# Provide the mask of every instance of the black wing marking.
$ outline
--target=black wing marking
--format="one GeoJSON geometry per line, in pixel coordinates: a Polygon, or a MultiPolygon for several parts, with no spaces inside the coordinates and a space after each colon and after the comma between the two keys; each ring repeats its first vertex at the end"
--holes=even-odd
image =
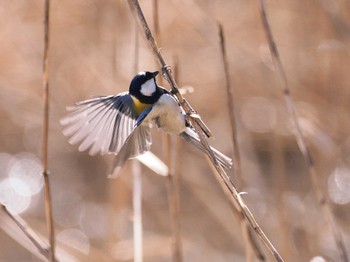
{"type": "MultiPolygon", "coordinates": [[[[63,132],[65,136],[70,136],[69,143],[75,144],[80,142],[79,151],[83,151],[90,148],[89,154],[94,155],[100,152],[101,154],[112,153],[118,154],[126,141],[134,131],[137,115],[133,107],[133,102],[131,96],[127,93],[122,93],[115,96],[98,97],[80,102],[66,110],[73,112],[61,120],[61,124],[67,126],[63,132]]],[[[149,148],[151,142],[150,141],[149,127],[145,127],[142,133],[137,132],[132,136],[137,136],[137,140],[141,144],[143,148],[149,148]],[[141,140],[146,136],[147,140],[141,140]]]]}

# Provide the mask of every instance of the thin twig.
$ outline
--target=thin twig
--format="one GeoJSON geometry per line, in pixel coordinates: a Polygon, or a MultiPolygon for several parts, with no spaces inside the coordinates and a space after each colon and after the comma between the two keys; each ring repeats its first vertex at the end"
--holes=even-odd
{"type": "Polygon", "coordinates": [[[311,178],[313,190],[315,194],[319,204],[322,208],[326,220],[333,234],[339,255],[341,261],[348,262],[349,260],[346,250],[345,245],[339,230],[336,224],[334,216],[329,205],[329,201],[323,192],[316,172],[313,159],[310,151],[307,145],[298,120],[293,99],[292,99],[285,71],[280,58],[279,53],[270,28],[266,12],[265,4],[264,0],[259,0],[260,11],[263,25],[266,35],[273,60],[279,76],[284,97],[292,123],[294,124],[294,133],[300,150],[308,168],[311,178]]]}
{"type": "Polygon", "coordinates": [[[45,206],[46,218],[49,232],[50,246],[50,261],[55,261],[55,238],[53,218],[52,211],[52,205],[50,189],[49,181],[48,164],[48,148],[49,126],[49,59],[48,55],[49,51],[49,30],[50,0],[45,0],[44,27],[44,45],[43,68],[43,84],[44,92],[43,90],[44,102],[44,114],[43,137],[43,174],[45,186],[45,206]]]}
{"type": "MultiPolygon", "coordinates": [[[[234,157],[233,165],[234,173],[238,179],[241,179],[242,172],[241,167],[240,153],[238,144],[237,135],[237,126],[235,114],[235,109],[233,97],[234,97],[233,90],[230,79],[228,62],[226,52],[226,46],[224,34],[222,26],[220,23],[218,23],[221,52],[225,78],[225,83],[227,94],[228,110],[230,118],[231,131],[232,137],[234,157]]],[[[252,252],[253,251],[256,257],[261,261],[265,261],[265,257],[257,243],[254,235],[250,232],[251,230],[248,226],[245,220],[243,215],[238,215],[245,244],[247,261],[253,261],[253,257],[252,252]]],[[[234,212],[238,212],[237,208],[234,212]]]]}
{"type": "MultiPolygon", "coordinates": [[[[134,262],[143,262],[143,240],[142,217],[142,185],[141,164],[136,158],[133,162],[132,170],[133,168],[133,214],[134,212],[133,219],[133,223],[134,245],[134,262]]],[[[135,23],[135,33],[134,66],[134,72],[136,73],[138,72],[139,58],[139,35],[138,29],[135,23]]]]}
{"type": "Polygon", "coordinates": [[[233,164],[234,172],[235,176],[239,179],[241,179],[241,164],[239,146],[238,148],[237,132],[235,112],[235,107],[233,97],[234,97],[233,88],[232,89],[229,73],[229,69],[226,52],[225,39],[223,29],[221,24],[219,22],[218,26],[219,30],[219,37],[223,64],[225,80],[225,84],[227,93],[227,97],[228,109],[230,120],[231,130],[233,146],[234,158],[233,164]]]}
{"type": "Polygon", "coordinates": [[[171,224],[172,236],[171,243],[172,261],[178,262],[182,262],[182,249],[180,231],[180,208],[179,191],[179,187],[178,174],[175,174],[174,167],[175,169],[174,151],[178,150],[173,144],[169,135],[165,135],[167,136],[163,136],[164,140],[164,152],[165,150],[166,163],[169,169],[169,172],[167,178],[167,187],[169,203],[169,207],[171,219],[171,224]]]}
{"type": "MultiPolygon", "coordinates": [[[[174,241],[175,259],[179,262],[183,261],[182,241],[181,238],[181,225],[180,212],[181,208],[180,197],[180,188],[181,174],[179,169],[179,165],[175,165],[175,163],[181,163],[179,158],[180,154],[179,147],[179,142],[180,138],[176,137],[173,143],[173,148],[174,148],[173,152],[175,152],[172,159],[173,163],[171,166],[171,174],[173,179],[174,193],[174,227],[175,237],[174,241]]],[[[174,74],[177,81],[179,81],[179,66],[177,56],[174,59],[174,74]]]]}
{"type": "Polygon", "coordinates": [[[143,253],[142,244],[143,240],[142,219],[142,184],[141,167],[141,163],[137,160],[132,160],[133,166],[133,208],[134,212],[133,217],[134,241],[134,262],[143,262],[143,253]]]}
{"type": "MultiPolygon", "coordinates": [[[[178,145],[179,139],[177,136],[173,142],[170,135],[166,133],[166,160],[169,170],[169,174],[168,178],[169,196],[170,209],[172,224],[172,230],[173,234],[172,241],[172,251],[173,261],[178,262],[183,261],[182,248],[182,244],[180,231],[181,227],[180,210],[180,171],[175,167],[179,166],[175,164],[179,161],[178,157],[179,149],[178,145]]],[[[174,74],[178,68],[177,60],[176,59],[174,69],[174,74]]]]}
{"type": "Polygon", "coordinates": [[[133,9],[136,10],[137,16],[143,28],[146,37],[155,55],[158,59],[163,69],[163,75],[169,83],[171,87],[171,91],[178,100],[180,104],[189,117],[190,120],[199,137],[202,144],[206,150],[210,160],[217,172],[214,172],[220,184],[224,183],[226,190],[228,190],[230,194],[230,199],[236,204],[238,209],[241,209],[247,219],[257,235],[260,237],[265,245],[277,261],[283,261],[281,257],[264,233],[254,218],[249,209],[244,202],[230,178],[227,175],[214,156],[206,138],[212,134],[199,116],[189,104],[182,96],[179,91],[170,68],[166,63],[154,39],[137,0],[129,0],[130,5],[134,7],[133,9]]]}

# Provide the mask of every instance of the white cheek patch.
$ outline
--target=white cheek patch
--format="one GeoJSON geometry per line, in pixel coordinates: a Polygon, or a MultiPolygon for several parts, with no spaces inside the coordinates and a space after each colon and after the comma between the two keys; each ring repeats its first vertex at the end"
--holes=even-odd
{"type": "Polygon", "coordinates": [[[145,82],[145,83],[141,85],[141,87],[140,91],[142,95],[147,96],[151,96],[156,90],[156,85],[154,79],[151,79],[145,82]]]}

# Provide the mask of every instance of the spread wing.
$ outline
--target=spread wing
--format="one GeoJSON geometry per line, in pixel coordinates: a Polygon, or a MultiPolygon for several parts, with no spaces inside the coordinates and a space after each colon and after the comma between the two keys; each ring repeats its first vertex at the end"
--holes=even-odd
{"type": "Polygon", "coordinates": [[[126,147],[130,150],[123,150],[122,156],[123,162],[129,158],[136,156],[150,150],[151,140],[149,126],[144,125],[136,127],[137,114],[133,107],[133,101],[131,97],[128,93],[123,93],[113,96],[98,97],[80,102],[66,109],[72,112],[61,120],[61,124],[66,126],[63,132],[65,136],[70,136],[69,142],[72,144],[80,143],[79,151],[84,151],[90,148],[89,154],[94,155],[100,152],[102,154],[111,153],[118,154],[122,148],[126,147]]]}

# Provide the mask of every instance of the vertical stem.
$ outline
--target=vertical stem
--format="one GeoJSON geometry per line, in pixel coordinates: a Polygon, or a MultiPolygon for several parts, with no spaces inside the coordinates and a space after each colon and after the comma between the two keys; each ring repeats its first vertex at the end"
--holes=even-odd
{"type": "MultiPolygon", "coordinates": [[[[169,208],[171,219],[171,229],[172,233],[171,244],[172,260],[176,262],[181,262],[182,260],[181,242],[180,235],[180,214],[179,193],[179,189],[178,178],[174,171],[174,167],[172,159],[173,153],[175,151],[170,149],[174,148],[170,135],[170,134],[163,134],[163,138],[165,161],[169,171],[167,178],[167,188],[168,194],[169,208]]],[[[159,11],[158,0],[153,0],[153,15],[155,36],[156,42],[161,46],[161,38],[159,20],[159,11]]],[[[163,83],[163,78],[159,78],[159,84],[162,85],[163,83]]]]}
{"type": "MultiPolygon", "coordinates": [[[[173,217],[174,223],[173,227],[174,235],[174,260],[177,262],[183,261],[182,247],[181,232],[180,233],[181,228],[180,209],[181,211],[180,200],[180,184],[181,174],[179,169],[179,165],[176,165],[176,163],[181,163],[179,158],[180,154],[179,147],[179,138],[175,136],[175,141],[173,141],[173,145],[168,145],[173,147],[173,153],[172,158],[169,159],[170,166],[169,168],[172,179],[173,190],[174,194],[172,203],[173,203],[174,214],[173,217]]],[[[179,69],[178,60],[174,58],[174,73],[178,82],[179,79],[179,69]]]]}
{"type": "Polygon", "coordinates": [[[142,245],[143,241],[142,218],[142,186],[141,165],[138,160],[133,160],[133,207],[134,213],[133,218],[134,240],[134,262],[143,262],[143,254],[142,245]]]}
{"type": "Polygon", "coordinates": [[[43,96],[44,104],[43,137],[43,170],[45,193],[45,210],[47,223],[49,232],[50,246],[50,261],[55,261],[55,238],[53,218],[52,211],[52,205],[50,189],[48,169],[48,148],[49,126],[49,60],[48,56],[49,50],[49,28],[50,0],[45,0],[44,27],[44,46],[43,69],[43,96]]]}
{"type": "Polygon", "coordinates": [[[166,163],[168,167],[169,171],[167,178],[167,186],[169,203],[169,207],[171,219],[171,226],[172,234],[171,243],[172,261],[178,262],[182,262],[182,250],[181,246],[180,225],[180,208],[179,185],[179,181],[178,174],[176,174],[174,170],[175,168],[174,162],[173,155],[174,151],[177,151],[177,147],[174,146],[171,140],[171,137],[167,134],[163,136],[164,146],[164,150],[166,159],[166,163]]]}
{"type": "Polygon", "coordinates": [[[154,24],[154,29],[156,41],[159,44],[157,45],[161,45],[161,39],[159,27],[159,21],[158,4],[158,0],[153,0],[153,8],[154,24]]]}
{"type": "MultiPolygon", "coordinates": [[[[141,165],[139,161],[135,159],[133,162],[133,206],[134,214],[133,218],[134,242],[134,262],[143,262],[143,240],[142,217],[142,182],[141,169],[141,165]]],[[[139,58],[139,39],[137,26],[135,23],[135,38],[134,61],[134,72],[138,72],[139,58]]]]}

